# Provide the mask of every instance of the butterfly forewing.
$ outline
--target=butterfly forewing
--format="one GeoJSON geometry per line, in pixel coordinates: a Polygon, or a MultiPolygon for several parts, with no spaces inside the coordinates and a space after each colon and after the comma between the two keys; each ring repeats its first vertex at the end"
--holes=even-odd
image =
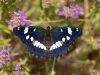
{"type": "Polygon", "coordinates": [[[46,55],[46,50],[45,52],[46,48],[43,42],[44,42],[45,31],[46,30],[40,27],[34,26],[26,26],[28,27],[23,26],[19,26],[15,28],[14,27],[13,31],[21,40],[26,46],[27,47],[29,52],[34,55],[36,56],[43,57],[46,55]]]}
{"type": "Polygon", "coordinates": [[[75,42],[75,41],[81,34],[81,30],[78,28],[62,27],[56,27],[58,28],[54,28],[51,30],[52,36],[51,35],[53,42],[57,47],[56,47],[52,45],[50,51],[51,58],[52,57],[57,57],[64,54],[68,51],[69,46],[74,42],[75,42]],[[53,48],[52,49],[52,47],[53,47],[53,48]]]}

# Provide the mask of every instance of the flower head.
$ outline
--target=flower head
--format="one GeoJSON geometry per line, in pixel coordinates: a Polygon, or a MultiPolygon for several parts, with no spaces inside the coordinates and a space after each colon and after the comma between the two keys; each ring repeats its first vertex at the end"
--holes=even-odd
{"type": "Polygon", "coordinates": [[[58,15],[61,16],[65,17],[66,18],[70,17],[74,19],[79,18],[80,15],[84,15],[84,9],[81,7],[77,5],[71,5],[68,7],[69,6],[64,6],[59,9],[58,15]]]}
{"type": "Polygon", "coordinates": [[[27,19],[27,17],[24,12],[20,11],[18,12],[14,12],[12,16],[17,17],[19,17],[19,19],[27,19]]]}
{"type": "Polygon", "coordinates": [[[75,2],[77,0],[70,0],[71,2],[75,2]]]}
{"type": "Polygon", "coordinates": [[[70,9],[66,6],[62,6],[64,7],[61,7],[58,13],[59,16],[62,16],[66,18],[70,16],[69,15],[68,9],[70,9]]]}
{"type": "Polygon", "coordinates": [[[96,41],[96,45],[99,46],[100,46],[100,39],[97,39],[96,41]]]}
{"type": "Polygon", "coordinates": [[[3,66],[3,63],[0,59],[0,68],[4,67],[3,66]]]}
{"type": "Polygon", "coordinates": [[[27,17],[24,12],[20,11],[16,12],[14,12],[11,17],[11,19],[12,20],[8,21],[8,25],[11,27],[15,27],[19,25],[27,26],[31,23],[29,22],[31,21],[27,20],[27,17]]]}
{"type": "Polygon", "coordinates": [[[8,51],[6,49],[2,49],[1,52],[2,59],[3,57],[5,59],[8,55],[8,51]]]}
{"type": "Polygon", "coordinates": [[[7,48],[8,49],[4,48],[0,48],[0,68],[4,67],[3,66],[3,65],[8,64],[11,62],[11,58],[9,54],[9,49],[7,48]]]}
{"type": "Polygon", "coordinates": [[[75,19],[79,17],[79,15],[78,6],[70,5],[70,17],[75,19]]]}
{"type": "Polygon", "coordinates": [[[100,0],[97,0],[97,2],[100,2],[100,0]]]}
{"type": "Polygon", "coordinates": [[[15,70],[17,73],[17,75],[22,75],[21,71],[21,67],[18,65],[16,65],[15,70]]]}

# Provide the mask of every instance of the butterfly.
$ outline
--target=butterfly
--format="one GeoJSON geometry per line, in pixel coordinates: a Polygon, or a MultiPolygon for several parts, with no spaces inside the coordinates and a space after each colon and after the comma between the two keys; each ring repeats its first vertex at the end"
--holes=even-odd
{"type": "Polygon", "coordinates": [[[49,56],[53,58],[57,58],[57,57],[62,55],[68,52],[69,46],[73,43],[74,43],[77,38],[82,34],[82,30],[78,28],[72,27],[56,27],[52,28],[48,26],[45,30],[44,28],[37,26],[17,26],[19,27],[15,27],[13,30],[13,31],[18,38],[20,38],[20,39],[26,46],[29,52],[33,55],[40,57],[49,57],[49,56]]]}

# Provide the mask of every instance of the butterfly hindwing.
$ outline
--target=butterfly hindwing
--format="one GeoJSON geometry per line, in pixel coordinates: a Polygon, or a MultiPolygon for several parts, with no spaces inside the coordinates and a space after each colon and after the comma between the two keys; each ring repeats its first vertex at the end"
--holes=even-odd
{"type": "Polygon", "coordinates": [[[75,41],[81,34],[81,30],[78,28],[62,27],[56,27],[58,28],[54,28],[51,30],[53,43],[56,45],[52,45],[51,48],[50,53],[51,57],[57,57],[64,54],[68,51],[69,46],[74,42],[75,42],[75,41]],[[56,48],[56,46],[57,46],[57,47],[56,48]]]}
{"type": "Polygon", "coordinates": [[[41,57],[42,56],[43,58],[46,54],[45,49],[46,51],[46,48],[43,43],[45,34],[45,29],[41,28],[42,27],[32,26],[26,26],[28,27],[22,26],[17,26],[19,27],[15,27],[13,30],[13,31],[21,40],[26,46],[31,54],[33,54],[33,55],[41,57]]]}

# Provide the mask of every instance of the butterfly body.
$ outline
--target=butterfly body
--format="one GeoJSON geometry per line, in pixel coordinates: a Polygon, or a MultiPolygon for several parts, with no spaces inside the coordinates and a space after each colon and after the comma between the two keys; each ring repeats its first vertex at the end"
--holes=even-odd
{"type": "Polygon", "coordinates": [[[21,40],[26,46],[29,52],[34,55],[40,57],[47,57],[49,56],[54,58],[55,57],[61,56],[61,55],[65,54],[68,50],[69,46],[81,35],[81,30],[78,28],[64,27],[60,27],[52,28],[48,27],[45,29],[41,27],[35,26],[17,26],[19,27],[15,27],[13,30],[13,31],[21,40]]]}
{"type": "Polygon", "coordinates": [[[45,38],[44,36],[45,40],[44,39],[47,50],[49,50],[51,45],[52,45],[51,32],[51,31],[50,27],[47,27],[45,34],[45,38]]]}

